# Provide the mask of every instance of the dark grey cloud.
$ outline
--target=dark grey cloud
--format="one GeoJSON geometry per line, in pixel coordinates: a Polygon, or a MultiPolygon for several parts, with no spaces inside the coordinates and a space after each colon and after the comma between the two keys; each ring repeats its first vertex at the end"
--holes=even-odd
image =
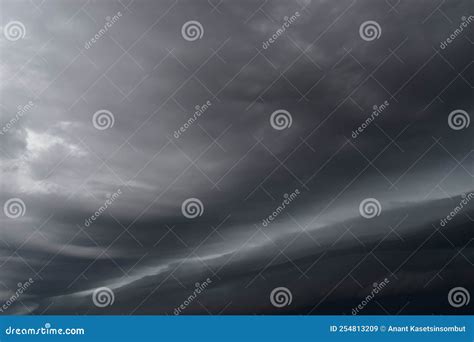
{"type": "Polygon", "coordinates": [[[24,200],[26,215],[16,219],[1,215],[0,250],[1,285],[0,298],[5,302],[20,283],[32,277],[36,283],[6,313],[60,313],[171,314],[193,291],[196,284],[212,278],[212,285],[183,313],[349,313],[371,289],[371,284],[389,278],[390,285],[365,312],[449,313],[453,310],[446,301],[448,290],[455,286],[473,287],[466,274],[472,270],[472,203],[444,228],[439,223],[473,189],[472,126],[457,131],[449,127],[448,114],[459,108],[473,116],[472,31],[470,25],[443,50],[439,45],[472,13],[468,1],[460,0],[440,5],[427,1],[393,4],[376,1],[247,1],[214,3],[203,1],[53,1],[32,7],[30,2],[2,0],[2,28],[14,19],[25,24],[25,38],[12,42],[3,34],[0,41],[2,52],[1,127],[14,120],[1,137],[2,206],[10,197],[24,200]],[[292,290],[293,306],[277,311],[268,300],[271,290],[282,285],[292,290]],[[93,290],[106,285],[115,293],[115,305],[100,310],[91,301],[93,290]],[[382,205],[381,215],[371,220],[361,218],[358,205],[366,198],[376,198],[382,205]],[[194,197],[203,201],[204,213],[196,219],[186,219],[181,212],[182,202],[194,197]],[[187,42],[180,33],[184,22],[197,19],[203,27],[203,38],[187,42]],[[358,33],[360,25],[374,19],[381,27],[380,39],[365,42],[358,33]],[[292,126],[276,131],[269,122],[272,112],[283,108],[291,114],[292,126]],[[92,115],[101,109],[113,113],[114,125],[102,131],[94,127],[92,115]],[[301,193],[268,227],[261,224],[296,188],[301,193]],[[355,139],[351,136],[371,115],[374,105],[389,104],[355,139]],[[174,135],[208,100],[210,105],[177,139],[174,135]],[[85,222],[120,189],[120,195],[91,224],[85,222]],[[266,48],[262,47],[295,12],[294,22],[266,48]],[[33,105],[18,116],[18,109],[32,101],[33,105]],[[110,28],[101,33],[108,20],[110,28]]]}

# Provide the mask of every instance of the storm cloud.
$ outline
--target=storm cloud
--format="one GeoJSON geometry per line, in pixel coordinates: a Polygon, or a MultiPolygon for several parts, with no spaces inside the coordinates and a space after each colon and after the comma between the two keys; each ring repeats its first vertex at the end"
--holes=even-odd
{"type": "Polygon", "coordinates": [[[390,282],[360,314],[447,314],[468,312],[469,306],[453,308],[447,295],[454,286],[472,290],[474,205],[469,196],[474,191],[473,124],[473,7],[469,0],[437,1],[314,0],[288,1],[123,0],[119,1],[1,1],[1,130],[0,305],[9,301],[21,282],[35,280],[2,314],[172,314],[182,305],[181,314],[349,314],[385,278],[390,282]],[[291,301],[282,307],[273,304],[271,292],[281,286],[291,292],[291,301]],[[97,305],[94,290],[108,287],[114,301],[105,306],[97,305]],[[194,292],[209,278],[209,285],[198,293],[194,292]]]}

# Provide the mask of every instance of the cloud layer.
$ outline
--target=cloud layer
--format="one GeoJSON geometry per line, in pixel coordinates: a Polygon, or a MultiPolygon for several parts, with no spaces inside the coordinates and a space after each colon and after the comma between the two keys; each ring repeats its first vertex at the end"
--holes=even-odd
{"type": "Polygon", "coordinates": [[[33,7],[30,2],[3,0],[1,87],[1,204],[15,197],[24,201],[24,215],[11,219],[5,210],[0,219],[0,304],[9,300],[19,284],[33,278],[35,283],[4,313],[172,314],[208,277],[213,282],[182,310],[183,314],[283,313],[348,314],[385,277],[391,283],[363,313],[453,313],[446,296],[453,286],[472,287],[473,250],[472,203],[468,202],[446,227],[439,224],[473,190],[472,125],[454,129],[448,115],[457,109],[468,120],[473,113],[472,8],[467,0],[438,4],[428,1],[392,4],[378,1],[224,1],[217,3],[202,1],[49,1],[33,7]],[[275,287],[286,287],[292,292],[292,305],[275,308],[268,297],[275,287]],[[109,287],[116,298],[112,306],[97,307],[91,298],[98,287],[109,287]],[[372,218],[361,217],[359,205],[366,198],[377,199],[379,215],[372,218]],[[14,41],[5,28],[14,20],[24,24],[25,37],[14,41]],[[183,215],[182,203],[196,197],[202,204],[197,215],[183,215]],[[364,36],[359,29],[367,22],[375,22],[376,39],[364,36]],[[197,36],[185,36],[182,25],[193,20],[197,36]],[[285,113],[287,121],[275,122],[275,112],[285,113]]]}

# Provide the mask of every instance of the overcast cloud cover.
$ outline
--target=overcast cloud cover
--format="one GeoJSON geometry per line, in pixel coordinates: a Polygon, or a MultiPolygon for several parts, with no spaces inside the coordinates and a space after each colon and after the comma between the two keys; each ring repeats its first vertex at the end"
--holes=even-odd
{"type": "Polygon", "coordinates": [[[390,283],[362,310],[361,314],[458,314],[472,311],[472,302],[456,308],[449,304],[449,290],[458,286],[473,294],[474,249],[474,203],[468,195],[474,191],[473,116],[473,82],[474,7],[471,0],[432,1],[324,0],[278,1],[218,0],[23,1],[1,0],[1,108],[0,159],[1,163],[0,270],[0,304],[11,302],[1,314],[174,314],[202,282],[211,282],[180,314],[349,314],[386,277],[390,283]],[[287,288],[293,300],[282,308],[271,304],[271,291],[279,286],[287,288]],[[94,305],[93,292],[99,287],[108,287],[115,300],[105,308],[94,305]],[[189,198],[198,198],[203,205],[200,217],[186,218],[181,205],[189,198]],[[281,108],[291,114],[291,126],[280,130],[272,126],[271,114],[281,108]],[[380,203],[378,216],[365,218],[358,206],[371,197],[380,203]],[[111,127],[97,130],[93,113],[106,109],[114,117],[111,127]],[[183,36],[181,27],[189,21],[197,21],[202,27],[200,39],[183,36]],[[368,20],[379,24],[378,39],[364,38],[358,30],[368,20]],[[23,200],[22,216],[12,218],[6,205],[11,198],[23,200]],[[295,191],[292,201],[268,224],[262,224],[295,191]],[[203,104],[207,107],[180,135],[176,133],[203,104]],[[445,224],[440,223],[463,199],[468,203],[445,224]],[[34,281],[13,303],[10,297],[30,278],[34,281]],[[455,110],[465,121],[455,129],[449,118],[455,110]],[[20,39],[7,30],[9,23],[19,21],[20,39]],[[110,204],[95,220],[86,222],[108,200],[110,204]],[[361,132],[354,133],[369,117],[373,119],[361,132]],[[285,31],[277,33],[286,20],[285,31]],[[381,113],[372,115],[376,105],[381,113]]]}

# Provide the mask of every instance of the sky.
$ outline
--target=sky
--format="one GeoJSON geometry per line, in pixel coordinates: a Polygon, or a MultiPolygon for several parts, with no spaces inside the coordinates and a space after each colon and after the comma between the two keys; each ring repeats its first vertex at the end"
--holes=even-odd
{"type": "Polygon", "coordinates": [[[348,0],[335,1],[215,0],[25,1],[1,0],[0,160],[1,164],[0,270],[0,307],[3,314],[350,314],[382,281],[388,284],[360,309],[360,314],[450,314],[469,312],[469,299],[459,306],[452,305],[451,289],[462,288],[466,299],[474,284],[473,209],[469,194],[474,191],[473,128],[473,7],[469,0],[438,1],[348,0]],[[31,279],[32,284],[18,297],[15,292],[31,279]],[[271,293],[282,292],[282,305],[271,293]],[[99,292],[106,293],[105,305],[100,300],[99,292]]]}

